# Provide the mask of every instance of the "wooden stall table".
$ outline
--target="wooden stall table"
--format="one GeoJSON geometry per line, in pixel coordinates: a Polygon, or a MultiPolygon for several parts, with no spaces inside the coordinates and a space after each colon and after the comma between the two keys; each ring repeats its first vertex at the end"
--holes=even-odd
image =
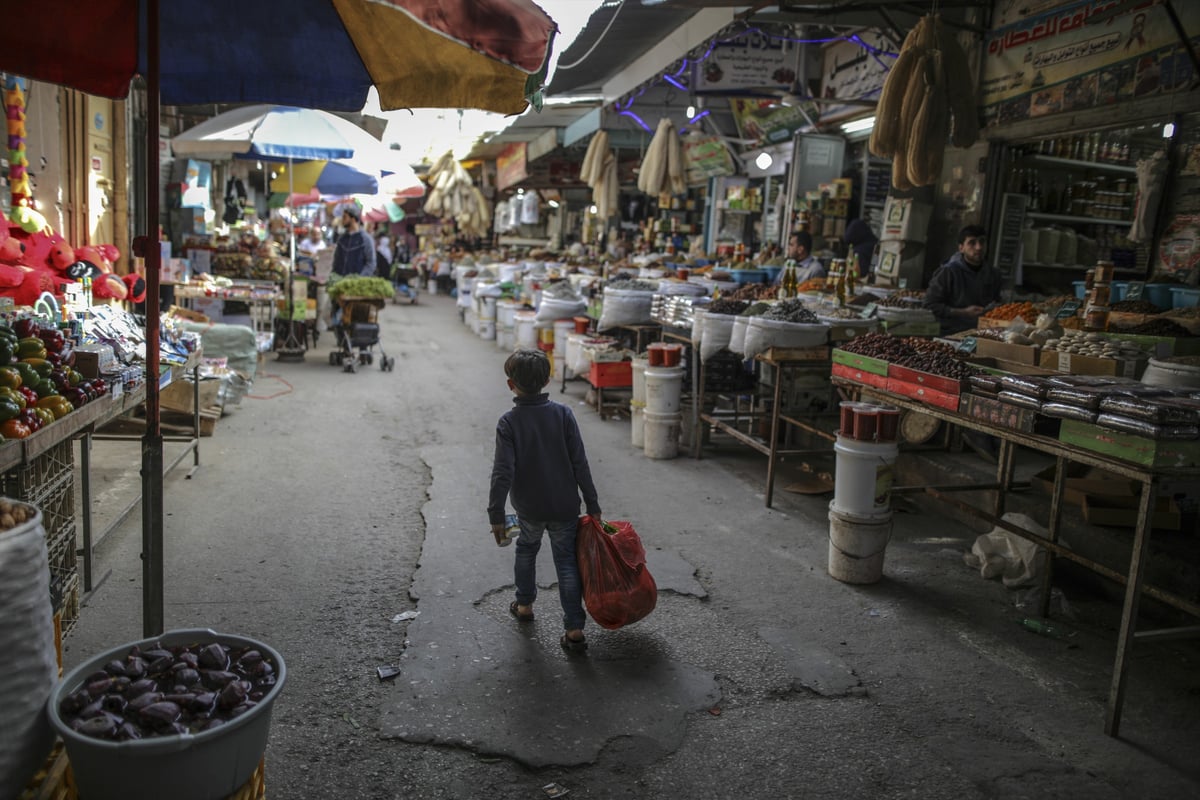
{"type": "MultiPolygon", "coordinates": [[[[1104,727],[1106,734],[1118,737],[1127,682],[1129,657],[1135,640],[1180,638],[1200,635],[1200,625],[1156,630],[1135,630],[1142,593],[1200,619],[1200,605],[1158,587],[1143,584],[1143,574],[1151,534],[1152,506],[1160,481],[1200,477],[1200,466],[1178,467],[1149,466],[1110,456],[1044,436],[1003,427],[887,391],[834,376],[833,384],[851,395],[868,397],[906,410],[920,412],[957,426],[999,438],[1000,442],[996,484],[979,484],[950,487],[918,487],[923,492],[1040,546],[1054,556],[1069,560],[1126,587],[1125,592],[1104,727]],[[1098,468],[1142,484],[1129,565],[1123,573],[1066,548],[1058,541],[1068,464],[1079,464],[1098,468]],[[1001,519],[1005,496],[1011,488],[1016,448],[1024,447],[1055,457],[1056,464],[1047,529],[1046,538],[1001,519]],[[996,490],[993,514],[984,511],[946,494],[953,489],[996,490]]],[[[1041,617],[1048,616],[1053,559],[1049,559],[1041,583],[1041,617]]]]}

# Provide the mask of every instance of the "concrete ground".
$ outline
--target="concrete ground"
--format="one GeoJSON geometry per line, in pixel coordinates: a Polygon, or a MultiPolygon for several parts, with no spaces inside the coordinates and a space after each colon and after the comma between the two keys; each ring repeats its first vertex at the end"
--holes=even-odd
{"type": "MultiPolygon", "coordinates": [[[[537,798],[553,782],[580,798],[850,797],[893,798],[1200,797],[1200,646],[1184,641],[1136,645],[1120,740],[1102,734],[1120,605],[1087,585],[1061,584],[1069,615],[1054,619],[1064,638],[1040,637],[1017,624],[1035,613],[1026,594],[983,579],[962,561],[977,533],[943,513],[916,505],[897,515],[882,582],[864,587],[840,583],[827,575],[828,498],[777,490],[774,510],[763,507],[764,459],[739,447],[718,446],[702,460],[651,461],[629,446],[629,422],[602,419],[584,403],[581,382],[551,395],[576,411],[606,516],[634,521],[660,589],[657,610],[626,630],[606,631],[588,623],[589,655],[569,658],[557,645],[561,627],[548,546],[541,554],[536,622],[519,626],[509,615],[513,550],[495,547],[484,514],[495,420],[511,404],[501,370],[504,354],[460,324],[451,299],[424,295],[417,306],[390,306],[382,312],[383,346],[398,361],[394,374],[369,367],[350,375],[328,365],[329,335],[300,363],[266,362],[250,396],[202,442],[202,468],[189,480],[180,469],[166,478],[166,627],[205,627],[261,638],[283,652],[290,677],[274,710],[265,777],[272,798],[537,798]],[[379,665],[396,665],[399,676],[381,682],[379,665]]],[[[141,638],[140,521],[136,513],[105,540],[98,553],[98,583],[66,641],[68,667],[100,649],[141,638]]],[[[138,445],[96,443],[96,512],[101,522],[137,489],[138,445]]]]}

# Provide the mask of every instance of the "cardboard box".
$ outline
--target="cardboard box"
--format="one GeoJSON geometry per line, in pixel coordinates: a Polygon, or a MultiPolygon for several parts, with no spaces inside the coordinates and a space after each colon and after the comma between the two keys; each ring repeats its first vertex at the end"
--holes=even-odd
{"type": "Polygon", "coordinates": [[[1084,375],[1117,376],[1138,379],[1148,363],[1146,359],[1130,360],[1119,360],[1086,356],[1057,351],[1041,351],[1039,365],[1043,368],[1071,374],[1084,375]]]}
{"type": "Polygon", "coordinates": [[[1073,420],[1064,420],[1060,430],[1059,440],[1104,455],[1148,467],[1179,468],[1200,466],[1200,441],[1193,440],[1179,441],[1158,441],[1139,436],[1108,430],[1095,425],[1073,420]]]}
{"type": "MultiPolygon", "coordinates": [[[[1084,497],[1083,512],[1084,518],[1090,523],[1103,526],[1133,528],[1137,526],[1139,496],[1100,496],[1089,494],[1084,497]]],[[[1170,498],[1157,498],[1151,517],[1151,525],[1152,529],[1179,531],[1181,526],[1182,515],[1178,506],[1170,498]]]]}
{"type": "MultiPolygon", "coordinates": [[[[1139,483],[1090,466],[1071,463],[1068,467],[1064,488],[1064,502],[1081,507],[1088,495],[1099,496],[1135,497],[1139,483]]],[[[1052,465],[1034,475],[1031,479],[1031,484],[1034,489],[1050,497],[1053,492],[1056,467],[1052,465]]]]}
{"type": "Polygon", "coordinates": [[[1026,365],[1039,365],[1041,348],[1036,346],[1013,344],[993,340],[985,338],[977,338],[975,352],[978,355],[1026,365]]]}
{"type": "Polygon", "coordinates": [[[1054,437],[1058,436],[1061,421],[1041,415],[1030,409],[1024,409],[994,398],[973,394],[962,395],[959,411],[966,416],[1005,429],[1054,437]]]}
{"type": "MultiPolygon", "coordinates": [[[[188,380],[178,380],[164,388],[160,394],[160,404],[165,409],[182,412],[189,414],[193,412],[195,396],[193,388],[194,384],[188,380]]],[[[216,406],[220,385],[220,380],[201,380],[199,385],[200,403],[200,408],[204,409],[216,406]]]]}

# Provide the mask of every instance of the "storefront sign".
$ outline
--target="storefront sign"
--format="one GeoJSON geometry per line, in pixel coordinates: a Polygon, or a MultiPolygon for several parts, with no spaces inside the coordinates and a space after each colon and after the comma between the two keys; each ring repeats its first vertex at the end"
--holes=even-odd
{"type": "Polygon", "coordinates": [[[795,81],[798,49],[795,43],[778,38],[765,36],[757,31],[750,31],[728,41],[717,43],[708,57],[696,65],[692,84],[697,92],[710,92],[769,87],[787,88],[795,81]]]}
{"type": "MultiPolygon", "coordinates": [[[[829,98],[869,100],[877,98],[887,74],[897,55],[888,41],[878,34],[865,31],[861,34],[863,45],[856,41],[842,41],[826,46],[823,51],[822,97],[829,98]]],[[[850,111],[861,111],[861,107],[822,105],[822,117],[835,117],[850,111]]]]}
{"type": "Polygon", "coordinates": [[[722,139],[716,136],[689,135],[683,138],[682,144],[686,170],[686,179],[689,184],[702,183],[708,178],[735,174],[732,158],[722,139]]]}
{"type": "Polygon", "coordinates": [[[741,138],[754,140],[758,145],[776,143],[790,139],[796,131],[806,126],[808,122],[799,108],[795,107],[783,106],[772,100],[751,98],[730,98],[730,104],[741,138]]]}
{"type": "Polygon", "coordinates": [[[511,144],[498,155],[496,160],[497,168],[496,185],[498,189],[503,190],[527,178],[526,143],[520,142],[511,144]]]}
{"type": "MultiPolygon", "coordinates": [[[[1032,14],[990,32],[985,42],[984,70],[981,83],[983,112],[987,124],[1011,122],[1044,115],[1077,110],[1186,89],[1193,77],[1193,69],[1164,8],[1151,0],[1125,8],[1116,0],[1088,0],[1032,14]]],[[[1178,4],[1176,10],[1186,31],[1200,31],[1200,3],[1178,4]]]]}

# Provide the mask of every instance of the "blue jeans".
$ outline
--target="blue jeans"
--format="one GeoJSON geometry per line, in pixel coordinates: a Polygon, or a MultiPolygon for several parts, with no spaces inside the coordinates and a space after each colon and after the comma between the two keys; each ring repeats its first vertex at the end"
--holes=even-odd
{"type": "Polygon", "coordinates": [[[576,556],[576,537],[578,520],[547,522],[535,521],[519,518],[521,530],[515,545],[516,550],[514,570],[517,602],[521,605],[531,605],[537,597],[536,561],[541,545],[543,531],[549,535],[556,572],[560,600],[563,610],[563,622],[565,630],[583,629],[586,618],[582,603],[582,584],[576,556]]]}

